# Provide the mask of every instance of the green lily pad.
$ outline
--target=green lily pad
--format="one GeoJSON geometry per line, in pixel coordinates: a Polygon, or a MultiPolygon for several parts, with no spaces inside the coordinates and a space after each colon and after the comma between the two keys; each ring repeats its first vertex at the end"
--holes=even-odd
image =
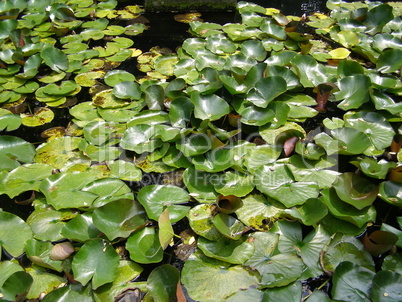
{"type": "Polygon", "coordinates": [[[42,180],[53,174],[52,173],[53,167],[45,164],[37,163],[32,164],[27,164],[20,166],[9,172],[3,177],[0,176],[1,181],[0,188],[0,192],[3,194],[7,194],[11,199],[26,191],[32,190],[37,191],[39,190],[39,186],[42,180]]]}
{"type": "Polygon", "coordinates": [[[116,84],[113,89],[113,95],[117,97],[118,98],[123,99],[138,100],[142,97],[141,96],[142,93],[138,84],[134,82],[128,81],[124,81],[116,84]]]}
{"type": "Polygon", "coordinates": [[[254,188],[253,179],[252,175],[248,175],[231,171],[229,171],[224,173],[220,179],[219,183],[215,184],[214,185],[215,190],[219,193],[223,195],[233,195],[241,197],[249,194],[254,188]]]}
{"type": "Polygon", "coordinates": [[[72,268],[75,280],[79,281],[84,286],[92,279],[91,283],[93,288],[95,289],[107,283],[112,282],[115,278],[117,273],[119,262],[119,257],[109,242],[101,239],[93,239],[93,240],[86,242],[80,249],[74,257],[72,263],[72,268]]]}
{"type": "Polygon", "coordinates": [[[209,258],[201,254],[196,256],[193,254],[185,263],[182,273],[181,281],[186,288],[190,297],[196,300],[201,300],[207,302],[223,301],[228,297],[242,289],[249,288],[250,286],[258,284],[258,278],[246,270],[242,267],[237,265],[229,267],[228,263],[221,261],[209,258]]]}
{"type": "Polygon", "coordinates": [[[130,253],[130,258],[134,261],[138,263],[145,263],[143,264],[152,263],[156,263],[160,262],[163,258],[163,249],[160,244],[158,235],[154,228],[146,227],[133,233],[128,239],[126,244],[126,248],[130,253]]]}
{"type": "Polygon", "coordinates": [[[372,284],[372,280],[375,274],[370,270],[348,261],[346,261],[339,264],[336,269],[333,278],[333,287],[331,291],[333,298],[337,300],[345,300],[362,301],[366,301],[370,299],[370,295],[372,284]]]}
{"type": "Polygon", "coordinates": [[[113,70],[106,73],[106,74],[104,78],[105,83],[110,86],[113,87],[117,84],[124,81],[135,81],[135,76],[130,73],[126,71],[120,70],[113,70]]]}
{"type": "Polygon", "coordinates": [[[328,82],[326,71],[323,65],[319,64],[313,57],[306,55],[293,55],[293,53],[289,53],[288,56],[291,57],[291,63],[297,74],[299,76],[300,82],[304,87],[315,87],[320,84],[328,82]]]}
{"type": "Polygon", "coordinates": [[[206,40],[206,42],[205,47],[213,53],[219,55],[230,54],[235,52],[237,48],[236,45],[224,36],[222,35],[210,35],[206,40]]]}
{"type": "Polygon", "coordinates": [[[378,193],[378,186],[374,184],[367,179],[363,177],[357,175],[352,172],[347,172],[340,175],[337,179],[333,185],[336,191],[338,196],[344,201],[350,204],[360,210],[372,204],[376,198],[378,193]]]}
{"type": "Polygon", "coordinates": [[[43,48],[40,54],[45,64],[55,71],[58,72],[66,71],[69,67],[69,62],[66,54],[64,53],[60,50],[51,45],[50,45],[43,48]]]}
{"type": "Polygon", "coordinates": [[[79,144],[82,139],[77,137],[59,137],[61,138],[56,138],[48,142],[42,144],[37,147],[36,152],[35,158],[35,162],[48,164],[52,166],[56,169],[60,169],[72,158],[79,156],[77,151],[79,144]]]}
{"type": "Polygon", "coordinates": [[[27,142],[20,138],[12,136],[2,135],[0,138],[0,170],[11,170],[21,165],[19,163],[31,163],[35,155],[35,149],[32,144],[27,142]]]}
{"type": "Polygon", "coordinates": [[[81,284],[73,284],[71,285],[62,287],[55,290],[46,295],[43,301],[45,302],[58,301],[63,302],[74,301],[89,302],[93,301],[92,291],[90,286],[83,287],[81,284]]]}
{"type": "Polygon", "coordinates": [[[20,116],[16,114],[14,114],[10,111],[6,109],[0,108],[0,131],[12,131],[17,129],[21,126],[22,122],[20,116]]]}
{"type": "Polygon", "coordinates": [[[33,280],[33,278],[29,274],[24,271],[17,271],[12,274],[7,278],[2,285],[2,294],[3,298],[7,301],[11,301],[27,292],[32,284],[33,280]]]}
{"type": "Polygon", "coordinates": [[[42,241],[35,239],[31,239],[26,242],[25,252],[28,258],[37,266],[44,267],[42,268],[51,269],[61,273],[62,270],[62,261],[57,260],[51,260],[50,255],[51,251],[54,246],[50,241],[42,241]]]}
{"type": "Polygon", "coordinates": [[[61,230],[62,236],[71,240],[81,242],[85,242],[91,239],[97,238],[100,232],[94,225],[92,219],[92,213],[85,213],[75,217],[66,223],[61,230]]]}
{"type": "Polygon", "coordinates": [[[194,114],[196,118],[203,120],[208,120],[213,121],[219,119],[230,112],[229,104],[225,100],[220,97],[216,95],[202,95],[198,93],[194,92],[191,95],[191,101],[194,106],[194,114]]]}
{"type": "Polygon", "coordinates": [[[201,202],[211,203],[215,201],[218,195],[215,191],[213,181],[217,174],[214,174],[202,171],[198,171],[192,167],[188,167],[183,174],[183,180],[185,184],[187,189],[192,197],[197,200],[201,202]]]}
{"type": "Polygon", "coordinates": [[[392,181],[383,181],[385,182],[381,182],[378,195],[380,198],[393,205],[396,205],[400,207],[402,204],[402,200],[401,195],[402,189],[400,183],[392,181]]]}
{"type": "Polygon", "coordinates": [[[203,237],[199,237],[197,244],[198,248],[201,249],[206,256],[230,263],[235,264],[242,264],[248,260],[252,256],[254,252],[254,244],[246,238],[242,240],[232,240],[228,238],[223,239],[218,241],[209,241],[203,237]]]}
{"type": "Polygon", "coordinates": [[[173,266],[168,264],[164,264],[154,269],[149,276],[147,282],[147,288],[150,294],[155,301],[169,301],[177,298],[176,293],[178,285],[180,281],[180,274],[178,270],[173,266]]]}
{"type": "Polygon", "coordinates": [[[187,192],[182,189],[182,188],[170,185],[150,185],[145,187],[144,187],[139,191],[137,196],[138,200],[144,207],[149,217],[154,220],[158,220],[159,217],[162,213],[165,208],[169,208],[170,219],[171,217],[172,222],[176,222],[185,216],[189,209],[187,206],[179,205],[188,202],[189,196],[187,192]]]}
{"type": "Polygon", "coordinates": [[[265,287],[274,287],[287,285],[297,280],[302,274],[304,265],[302,259],[292,253],[286,253],[274,254],[274,251],[278,243],[278,234],[266,233],[262,232],[258,232],[253,234],[255,249],[255,251],[253,255],[245,264],[257,270],[261,275],[261,284],[265,287]]]}
{"type": "Polygon", "coordinates": [[[119,237],[127,238],[132,232],[146,224],[147,218],[145,211],[137,202],[127,199],[119,199],[121,200],[112,201],[96,209],[93,213],[92,217],[94,226],[104,233],[111,241],[119,237]]]}
{"type": "Polygon", "coordinates": [[[338,84],[339,92],[335,92],[336,101],[343,100],[338,106],[340,108],[344,110],[355,109],[360,107],[361,105],[369,100],[369,89],[371,82],[369,77],[361,74],[354,74],[356,75],[347,76],[341,79],[338,84]]]}
{"type": "Polygon", "coordinates": [[[192,208],[189,212],[187,216],[189,220],[190,225],[193,231],[197,234],[204,237],[209,240],[214,241],[220,240],[225,237],[221,234],[212,222],[213,215],[217,214],[216,213],[216,206],[211,204],[199,204],[192,208]]]}
{"type": "Polygon", "coordinates": [[[223,235],[228,238],[235,240],[236,240],[240,239],[242,235],[246,230],[246,228],[244,224],[239,220],[227,214],[221,213],[219,213],[212,218],[212,222],[218,230],[223,235]]]}
{"type": "Polygon", "coordinates": [[[175,67],[179,60],[177,56],[178,55],[171,54],[169,55],[160,56],[155,59],[154,66],[155,70],[160,73],[167,76],[173,76],[175,67]]]}
{"type": "Polygon", "coordinates": [[[1,245],[8,253],[14,257],[20,256],[24,251],[24,247],[27,240],[31,239],[33,234],[28,224],[23,220],[19,217],[11,213],[0,211],[0,226],[1,224],[0,233],[0,237],[1,245]]]}
{"type": "Polygon", "coordinates": [[[115,297],[122,293],[127,289],[130,289],[133,284],[129,281],[136,279],[140,275],[143,270],[144,269],[134,262],[129,260],[120,260],[115,279],[111,282],[99,287],[94,293],[95,301],[113,301],[115,297]]]}
{"type": "Polygon", "coordinates": [[[267,53],[261,41],[257,40],[250,40],[243,42],[241,45],[241,50],[243,54],[247,57],[254,59],[258,61],[262,61],[266,58],[267,54],[267,53]]]}
{"type": "Polygon", "coordinates": [[[345,124],[346,127],[350,127],[361,131],[366,134],[376,149],[381,150],[390,146],[395,133],[391,125],[384,116],[376,112],[366,112],[362,111],[362,112],[357,113],[350,116],[346,119],[345,124]]]}
{"type": "Polygon", "coordinates": [[[373,285],[371,294],[371,298],[374,300],[383,302],[388,301],[397,301],[401,299],[402,295],[398,286],[402,279],[402,275],[398,273],[386,271],[383,270],[378,272],[375,276],[373,280],[373,285]]]}
{"type": "Polygon", "coordinates": [[[66,223],[65,221],[77,216],[70,211],[58,211],[51,209],[48,210],[36,210],[28,217],[27,222],[30,226],[34,234],[35,238],[46,241],[54,241],[61,240],[63,237],[60,232],[66,223]]]}
{"type": "Polygon", "coordinates": [[[326,271],[335,271],[339,264],[345,261],[348,261],[374,272],[374,264],[373,260],[371,256],[363,247],[362,243],[355,238],[350,236],[346,236],[338,232],[331,240],[325,254],[324,255],[321,264],[326,271]]]}
{"type": "Polygon", "coordinates": [[[82,191],[85,185],[95,180],[96,176],[88,172],[76,173],[72,172],[70,173],[61,173],[53,175],[48,178],[41,183],[40,188],[41,192],[46,196],[48,203],[52,205],[56,209],[80,207],[90,207],[97,197],[97,195],[93,193],[82,191]]]}
{"type": "Polygon", "coordinates": [[[120,140],[120,145],[123,149],[135,151],[135,152],[140,154],[144,152],[151,152],[163,145],[162,144],[162,141],[154,136],[158,135],[157,134],[154,127],[150,125],[142,124],[138,124],[140,125],[135,125],[128,128],[124,133],[121,142],[120,140]]]}
{"type": "Polygon", "coordinates": [[[36,266],[30,269],[27,269],[27,271],[33,279],[33,282],[28,292],[27,297],[29,299],[39,298],[42,293],[46,294],[52,291],[53,289],[63,285],[65,283],[65,279],[61,277],[48,272],[43,268],[36,266]]]}

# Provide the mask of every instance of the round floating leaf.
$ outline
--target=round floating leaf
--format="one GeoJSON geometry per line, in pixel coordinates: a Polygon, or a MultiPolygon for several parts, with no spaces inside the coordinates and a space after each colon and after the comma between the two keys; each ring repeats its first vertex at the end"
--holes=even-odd
{"type": "Polygon", "coordinates": [[[188,202],[189,198],[188,193],[184,190],[182,188],[170,185],[150,185],[144,187],[139,191],[137,196],[138,200],[144,207],[147,213],[150,218],[157,221],[159,217],[162,213],[165,208],[169,208],[169,212],[172,222],[175,222],[183,218],[186,213],[182,216],[184,210],[185,211],[189,209],[189,208],[185,206],[177,205],[188,202]]]}
{"type": "Polygon", "coordinates": [[[150,294],[156,302],[169,301],[176,299],[176,289],[178,284],[180,280],[180,274],[178,270],[173,266],[168,264],[164,264],[154,269],[150,274],[147,280],[147,288],[150,294]]]}
{"type": "Polygon", "coordinates": [[[218,241],[209,241],[203,237],[199,237],[197,245],[199,249],[201,249],[206,256],[234,264],[242,264],[248,260],[252,256],[254,252],[254,244],[247,239],[241,240],[234,240],[227,238],[222,239],[218,241]]]}
{"type": "Polygon", "coordinates": [[[130,104],[130,102],[118,98],[114,96],[113,91],[113,89],[108,89],[100,92],[95,95],[92,100],[92,104],[98,107],[105,108],[103,109],[108,109],[119,108],[124,107],[130,104]]]}
{"type": "Polygon", "coordinates": [[[378,193],[378,186],[374,184],[367,179],[363,177],[359,176],[352,172],[347,172],[340,175],[334,183],[333,186],[335,189],[339,198],[355,207],[360,210],[372,204],[376,198],[378,193]]]}
{"type": "Polygon", "coordinates": [[[214,189],[213,180],[216,176],[216,174],[209,173],[195,170],[193,167],[189,167],[183,174],[183,180],[186,186],[187,190],[189,190],[191,196],[197,200],[201,202],[206,202],[210,203],[215,201],[218,195],[214,189]]]}
{"type": "Polygon", "coordinates": [[[65,284],[66,280],[63,278],[54,274],[48,272],[43,268],[34,266],[36,267],[27,270],[33,279],[33,283],[28,292],[27,297],[29,299],[33,299],[38,298],[43,293],[47,294],[56,288],[65,284]]]}
{"type": "Polygon", "coordinates": [[[336,269],[333,278],[333,287],[331,291],[332,296],[335,300],[352,301],[366,301],[370,300],[370,295],[372,284],[372,280],[375,274],[374,272],[351,262],[346,261],[339,264],[336,269]]]}
{"type": "Polygon", "coordinates": [[[102,301],[113,301],[115,297],[116,297],[127,289],[131,289],[132,283],[131,281],[137,278],[144,269],[132,261],[128,260],[120,260],[119,265],[116,276],[112,283],[106,284],[100,287],[94,292],[95,300],[102,301]]]}
{"type": "Polygon", "coordinates": [[[32,238],[32,233],[31,229],[27,223],[23,220],[17,216],[11,213],[0,211],[0,237],[1,247],[5,249],[11,256],[16,257],[20,256],[24,252],[24,248],[25,244],[28,240],[32,238]]]}
{"type": "Polygon", "coordinates": [[[117,273],[119,262],[119,257],[118,255],[110,243],[101,239],[93,239],[93,240],[86,242],[80,249],[74,257],[72,263],[72,268],[74,275],[74,279],[78,281],[83,285],[86,285],[92,278],[92,287],[95,289],[104,284],[111,282],[115,279],[117,273]]]}
{"type": "Polygon", "coordinates": [[[402,300],[402,294],[400,288],[400,284],[402,281],[402,275],[397,273],[383,270],[378,272],[375,276],[373,280],[373,285],[371,294],[371,298],[373,301],[386,302],[396,302],[402,300]]]}
{"type": "Polygon", "coordinates": [[[7,280],[4,281],[1,288],[2,292],[2,297],[7,301],[15,301],[16,298],[23,296],[25,292],[27,292],[32,284],[33,280],[32,276],[24,271],[17,271],[10,275],[7,280]]]}
{"type": "Polygon", "coordinates": [[[261,284],[267,287],[285,286],[297,280],[302,274],[304,266],[303,261],[296,254],[284,253],[273,255],[273,254],[278,242],[278,234],[258,232],[253,234],[255,249],[253,256],[245,264],[255,269],[262,275],[261,284]]]}
{"type": "Polygon", "coordinates": [[[91,72],[82,73],[75,76],[74,81],[79,85],[85,87],[90,87],[94,86],[97,82],[96,79],[102,78],[105,74],[105,72],[103,71],[89,71],[91,72]]]}
{"type": "Polygon", "coordinates": [[[14,114],[10,111],[6,109],[0,108],[0,131],[12,131],[18,129],[22,123],[20,116],[16,114],[14,114]]]}
{"type": "Polygon", "coordinates": [[[73,284],[68,286],[64,286],[53,291],[46,295],[43,301],[48,302],[56,301],[61,302],[77,301],[84,302],[93,302],[93,296],[92,292],[91,287],[88,286],[84,287],[80,284],[73,284]]]}
{"type": "Polygon", "coordinates": [[[205,154],[194,157],[192,161],[196,169],[208,172],[218,172],[223,171],[229,168],[234,165],[233,153],[231,149],[221,148],[219,149],[211,150],[205,154]]]}
{"type": "Polygon", "coordinates": [[[258,61],[262,61],[266,58],[267,54],[267,53],[261,41],[257,40],[247,40],[241,44],[241,50],[243,54],[247,57],[249,57],[257,60],[258,61]]]}
{"type": "Polygon", "coordinates": [[[354,74],[356,75],[347,76],[341,79],[338,84],[339,92],[335,93],[336,100],[344,100],[337,106],[344,110],[355,109],[360,107],[361,105],[369,100],[369,89],[371,82],[369,77],[361,74],[354,74]]]}
{"type": "Polygon", "coordinates": [[[5,194],[12,198],[26,191],[32,190],[37,191],[39,190],[39,186],[42,180],[52,175],[53,167],[45,164],[38,163],[34,164],[26,164],[18,167],[6,174],[5,178],[1,178],[0,193],[5,194]]]}
{"type": "Polygon", "coordinates": [[[203,120],[208,120],[213,121],[219,119],[230,112],[229,104],[225,100],[214,94],[210,95],[202,95],[194,91],[191,95],[191,101],[194,105],[194,114],[196,118],[203,120]]]}
{"type": "Polygon", "coordinates": [[[300,282],[295,282],[295,283],[282,287],[271,288],[268,290],[264,291],[263,301],[279,301],[283,299],[287,301],[297,301],[301,300],[302,294],[302,283],[300,282]]]}
{"type": "Polygon", "coordinates": [[[241,116],[241,122],[244,124],[249,125],[262,126],[271,122],[275,119],[275,113],[272,109],[258,107],[253,105],[253,106],[246,107],[245,109],[240,112],[241,116]]]}
{"type": "Polygon", "coordinates": [[[109,162],[110,176],[112,177],[116,177],[123,180],[128,181],[140,181],[142,178],[142,173],[140,169],[136,167],[137,166],[133,163],[121,160],[117,160],[115,161],[109,162]]]}
{"type": "Polygon", "coordinates": [[[117,84],[124,81],[135,81],[135,76],[130,73],[126,71],[120,70],[112,70],[107,73],[104,78],[105,83],[110,86],[113,87],[117,84]]]}
{"type": "Polygon", "coordinates": [[[94,210],[92,218],[94,225],[107,236],[109,240],[113,240],[119,237],[126,238],[134,231],[140,227],[146,225],[147,217],[143,208],[135,201],[127,199],[122,199],[120,200],[112,201],[94,210]]]}
{"type": "Polygon", "coordinates": [[[206,48],[212,52],[219,55],[223,55],[227,53],[230,54],[235,52],[237,47],[236,46],[236,45],[224,36],[222,35],[211,35],[213,36],[209,36],[206,40],[206,48]]]}
{"type": "Polygon", "coordinates": [[[43,48],[40,54],[45,64],[55,71],[58,72],[66,71],[69,67],[69,62],[66,54],[64,53],[60,50],[51,45],[50,45],[43,48]]]}
{"type": "Polygon", "coordinates": [[[339,219],[343,221],[347,221],[356,226],[360,228],[367,224],[369,222],[375,221],[376,217],[376,212],[374,207],[369,207],[362,210],[358,210],[353,206],[341,200],[336,193],[335,188],[327,189],[322,191],[322,195],[320,199],[328,208],[332,215],[339,219]]]}
{"type": "Polygon", "coordinates": [[[215,184],[214,185],[215,190],[219,193],[226,195],[244,196],[250,193],[254,188],[253,178],[252,175],[248,175],[231,171],[229,171],[224,173],[220,179],[219,183],[215,184]]]}
{"type": "Polygon", "coordinates": [[[377,61],[376,66],[377,70],[381,72],[382,73],[388,73],[395,72],[401,68],[402,64],[402,49],[387,49],[380,55],[377,61]]]}
{"type": "Polygon", "coordinates": [[[189,295],[193,299],[208,302],[223,301],[228,297],[242,289],[249,288],[250,286],[258,284],[258,278],[240,266],[230,266],[225,262],[209,258],[203,255],[195,256],[193,254],[185,263],[182,273],[181,281],[187,290],[189,295]]]}
{"type": "Polygon", "coordinates": [[[345,261],[348,261],[374,272],[374,263],[371,255],[364,248],[361,242],[356,238],[338,233],[332,239],[325,254],[324,255],[320,263],[325,271],[335,271],[335,270],[339,264],[345,261]]]}
{"type": "Polygon", "coordinates": [[[74,150],[77,150],[80,142],[83,139],[76,137],[69,137],[65,136],[65,137],[56,138],[50,141],[45,143],[38,146],[35,157],[35,162],[45,163],[50,165],[57,169],[61,169],[71,158],[78,156],[77,152],[74,150]]]}
{"type": "Polygon", "coordinates": [[[291,58],[291,64],[296,69],[296,73],[299,77],[300,83],[305,87],[315,87],[320,84],[329,82],[327,76],[326,70],[324,66],[318,63],[312,56],[304,55],[294,55],[294,53],[286,53],[285,56],[291,58]]]}
{"type": "Polygon", "coordinates": [[[66,222],[65,221],[74,217],[75,216],[72,212],[68,211],[57,211],[50,209],[48,210],[36,210],[28,217],[27,222],[30,226],[34,234],[35,238],[42,240],[55,241],[62,239],[61,230],[64,226],[66,222]]]}
{"type": "Polygon", "coordinates": [[[150,263],[156,263],[160,262],[163,258],[163,249],[159,241],[158,235],[154,228],[146,227],[133,233],[128,239],[126,245],[126,249],[129,251],[131,259],[136,262],[145,264],[150,263]]]}
{"type": "Polygon", "coordinates": [[[44,107],[36,107],[34,113],[35,114],[21,114],[22,124],[29,127],[34,127],[43,125],[52,121],[54,117],[54,114],[52,110],[48,108],[44,107]]]}
{"type": "Polygon", "coordinates": [[[156,71],[164,75],[169,76],[173,76],[175,67],[179,60],[177,56],[178,55],[171,54],[157,57],[154,63],[154,67],[156,71]]]}
{"type": "Polygon", "coordinates": [[[385,182],[381,182],[379,190],[379,197],[389,203],[400,207],[402,206],[402,187],[400,183],[392,181],[383,181],[385,182]]]}
{"type": "Polygon", "coordinates": [[[135,125],[128,128],[124,133],[122,138],[120,142],[120,146],[124,149],[134,151],[140,154],[144,152],[151,152],[160,147],[164,143],[159,139],[154,137],[157,135],[155,128],[151,125],[143,124],[138,124],[140,125],[135,125]]]}
{"type": "Polygon", "coordinates": [[[85,213],[75,217],[66,223],[61,230],[62,236],[71,240],[81,242],[85,242],[93,238],[97,238],[100,232],[94,225],[92,219],[92,213],[85,213]]]}
{"type": "Polygon", "coordinates": [[[124,81],[116,84],[113,89],[113,93],[117,98],[135,100],[139,100],[141,97],[142,92],[141,91],[140,87],[137,83],[130,81],[124,81]]]}
{"type": "Polygon", "coordinates": [[[390,146],[393,139],[395,133],[391,125],[384,116],[376,112],[367,112],[363,111],[352,115],[347,118],[345,122],[345,126],[353,128],[358,130],[366,134],[376,149],[381,150],[390,146]]]}
{"type": "Polygon", "coordinates": [[[187,136],[176,142],[176,148],[184,154],[184,156],[188,157],[202,154],[206,152],[212,148],[212,143],[210,137],[205,134],[198,133],[191,135],[187,136]]]}
{"type": "Polygon", "coordinates": [[[342,128],[338,128],[330,131],[336,141],[339,145],[338,146],[339,153],[351,155],[352,154],[358,154],[362,153],[371,146],[371,142],[366,134],[354,128],[346,127],[342,128]]]}
{"type": "Polygon", "coordinates": [[[53,206],[56,210],[64,208],[85,207],[90,207],[98,195],[90,192],[82,191],[85,185],[97,179],[97,177],[89,172],[68,172],[66,173],[61,173],[53,175],[49,177],[41,183],[40,188],[41,192],[46,196],[47,202],[53,206]]]}
{"type": "Polygon", "coordinates": [[[12,136],[2,135],[0,138],[0,170],[11,170],[19,166],[19,162],[23,162],[28,163],[32,162],[33,158],[35,155],[35,149],[33,145],[20,138],[12,136]]]}

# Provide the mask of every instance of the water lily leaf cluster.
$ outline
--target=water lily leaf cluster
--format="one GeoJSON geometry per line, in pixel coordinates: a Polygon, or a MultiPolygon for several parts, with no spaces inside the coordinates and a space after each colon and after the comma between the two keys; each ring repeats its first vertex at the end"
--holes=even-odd
{"type": "Polygon", "coordinates": [[[0,136],[0,192],[9,206],[16,202],[31,209],[27,217],[4,210],[0,210],[0,293],[5,301],[42,298],[46,301],[112,301],[130,299],[149,301],[184,301],[187,295],[195,301],[260,301],[277,300],[297,301],[308,295],[307,301],[389,301],[400,301],[402,229],[401,23],[402,9],[398,3],[327,1],[329,14],[316,13],[306,18],[282,15],[281,11],[242,1],[238,2],[239,23],[217,24],[196,20],[189,23],[190,36],[174,51],[156,46],[147,51],[131,48],[146,28],[145,24],[125,22],[142,16],[142,7],[112,0],[21,1],[8,0],[1,3],[0,38],[0,130],[6,132],[0,136]],[[39,143],[24,135],[35,127],[45,129],[39,143]],[[72,116],[68,125],[53,127],[62,111],[72,116]],[[319,286],[308,286],[310,280],[318,280],[319,286]],[[331,284],[329,291],[321,291],[327,282],[331,284]]]}

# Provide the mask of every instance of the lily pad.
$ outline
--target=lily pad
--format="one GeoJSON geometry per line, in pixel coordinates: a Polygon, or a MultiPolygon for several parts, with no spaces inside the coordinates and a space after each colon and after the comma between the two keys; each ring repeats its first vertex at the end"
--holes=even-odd
{"type": "Polygon", "coordinates": [[[28,163],[32,162],[35,155],[35,149],[32,144],[27,142],[20,138],[13,136],[2,135],[0,138],[0,170],[11,170],[21,165],[19,163],[28,163]]]}
{"type": "Polygon", "coordinates": [[[339,176],[333,185],[336,191],[338,196],[344,201],[350,204],[360,210],[372,204],[376,198],[378,193],[378,186],[372,183],[367,179],[363,177],[357,175],[351,172],[346,172],[339,176]]]}
{"type": "Polygon", "coordinates": [[[146,224],[147,218],[145,211],[136,201],[125,199],[119,199],[121,200],[112,201],[96,209],[93,213],[92,217],[94,225],[97,228],[101,231],[111,240],[121,237],[125,238],[129,236],[132,232],[146,224]]]}
{"type": "Polygon", "coordinates": [[[241,289],[245,289],[258,283],[258,278],[240,266],[230,266],[225,262],[209,258],[201,254],[197,255],[193,254],[185,263],[182,273],[181,281],[186,288],[190,297],[196,300],[202,300],[206,302],[224,301],[228,297],[241,289]]]}
{"type": "Polygon", "coordinates": [[[191,101],[194,106],[194,114],[196,118],[203,120],[208,120],[213,121],[219,119],[230,112],[229,104],[225,100],[220,97],[216,95],[202,95],[198,93],[194,92],[191,95],[191,101]]]}
{"type": "Polygon", "coordinates": [[[157,221],[159,217],[162,213],[165,208],[169,208],[169,215],[172,221],[175,222],[179,220],[185,216],[189,209],[187,206],[179,205],[185,203],[189,200],[189,196],[187,192],[182,189],[182,188],[170,185],[150,185],[145,187],[144,187],[139,191],[137,196],[138,200],[144,207],[149,217],[157,221]]]}
{"type": "Polygon", "coordinates": [[[160,244],[158,235],[154,228],[146,227],[133,233],[128,239],[126,245],[126,249],[129,251],[131,259],[138,263],[145,263],[143,264],[152,263],[157,263],[161,261],[163,257],[163,249],[160,244]]]}
{"type": "Polygon", "coordinates": [[[24,247],[27,240],[31,239],[33,234],[28,224],[23,220],[19,217],[11,213],[0,211],[0,226],[1,224],[0,233],[0,237],[1,245],[8,253],[14,257],[20,256],[24,251],[24,247]]]}
{"type": "Polygon", "coordinates": [[[95,289],[107,283],[112,282],[115,278],[117,273],[119,262],[119,257],[109,242],[101,239],[93,239],[93,240],[86,242],[80,249],[74,257],[72,263],[72,268],[75,280],[79,281],[83,285],[85,285],[92,279],[91,283],[94,289],[95,289]]]}

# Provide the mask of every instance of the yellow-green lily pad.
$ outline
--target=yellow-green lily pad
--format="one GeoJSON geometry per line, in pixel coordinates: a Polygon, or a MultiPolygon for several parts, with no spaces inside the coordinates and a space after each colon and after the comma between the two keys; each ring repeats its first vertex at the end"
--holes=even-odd
{"type": "Polygon", "coordinates": [[[52,110],[48,108],[44,107],[38,107],[37,109],[36,107],[34,114],[22,114],[20,115],[22,119],[22,124],[26,126],[33,127],[39,126],[43,125],[52,121],[54,117],[54,114],[52,110]]]}

